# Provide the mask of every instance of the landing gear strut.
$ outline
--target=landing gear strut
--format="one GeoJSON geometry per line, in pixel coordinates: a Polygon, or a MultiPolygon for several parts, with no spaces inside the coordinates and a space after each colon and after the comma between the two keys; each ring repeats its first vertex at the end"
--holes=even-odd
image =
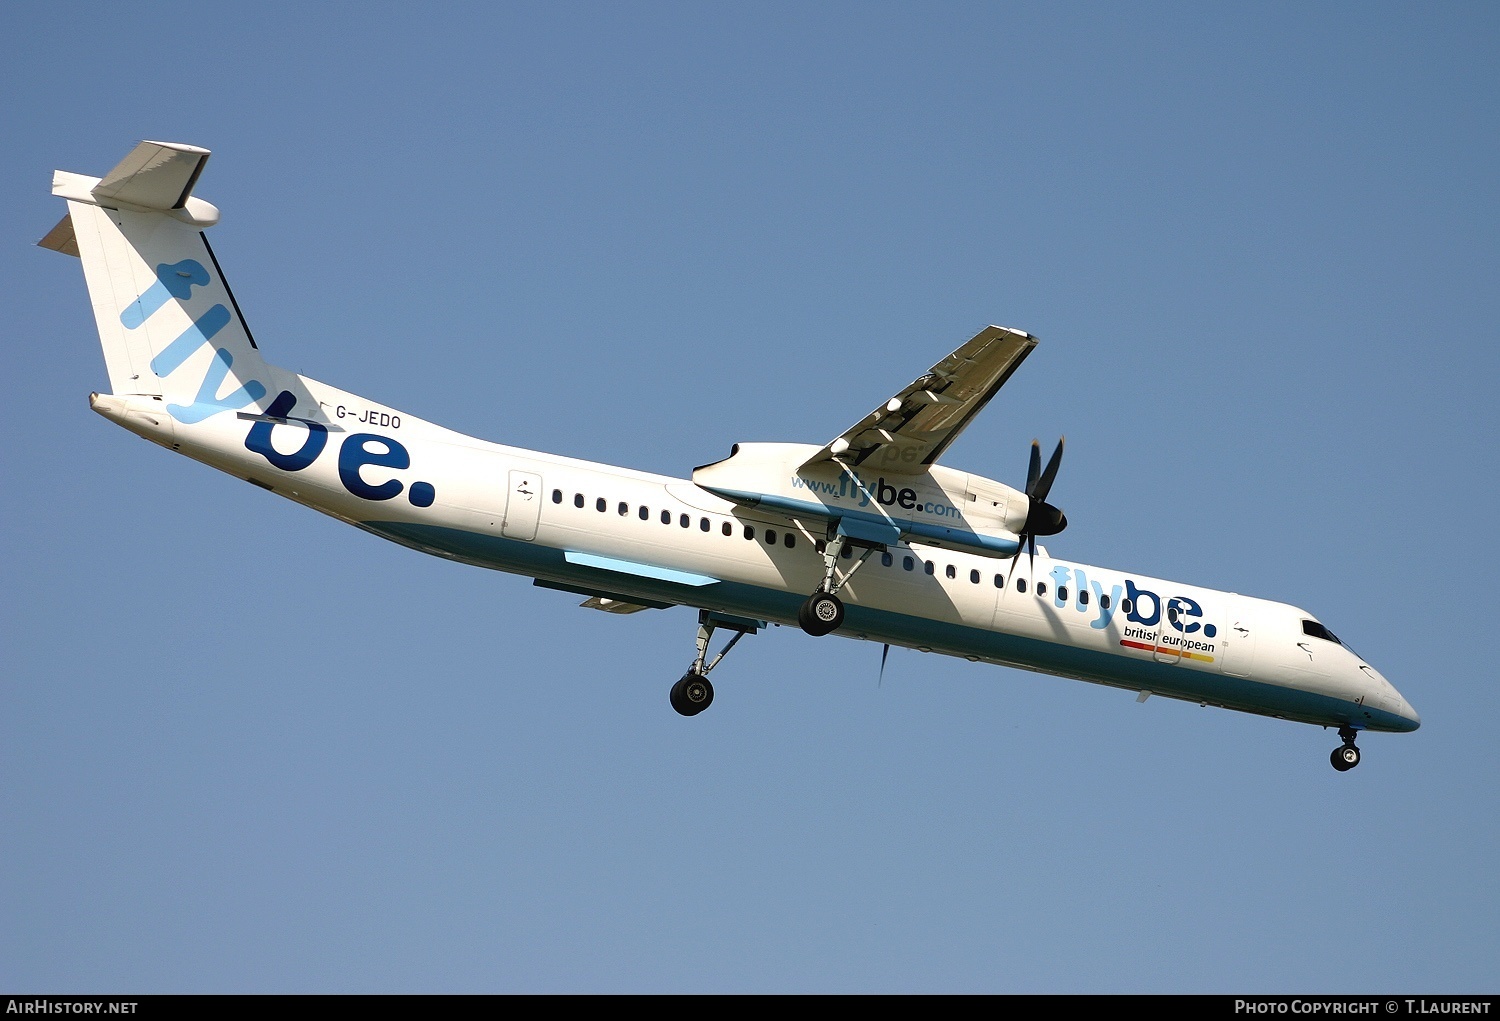
{"type": "Polygon", "coordinates": [[[1330,758],[1331,763],[1335,769],[1341,772],[1347,771],[1358,765],[1360,761],[1360,752],[1355,743],[1357,732],[1348,726],[1340,727],[1339,734],[1344,743],[1332,752],[1330,758]]]}
{"type": "Polygon", "coordinates": [[[853,545],[846,536],[835,533],[826,542],[822,552],[825,568],[824,580],[817,590],[803,603],[798,612],[798,623],[806,633],[815,636],[823,636],[837,629],[844,621],[844,606],[836,594],[877,548],[860,544],[858,558],[841,576],[837,569],[837,561],[846,549],[853,545]]]}
{"type": "Polygon", "coordinates": [[[675,711],[684,716],[694,716],[706,709],[713,702],[714,692],[707,675],[745,634],[752,634],[764,627],[764,622],[705,611],[699,612],[699,624],[696,642],[697,654],[687,673],[672,686],[669,693],[669,701],[675,711]],[[735,631],[734,635],[712,660],[707,659],[709,644],[715,630],[720,627],[735,631]]]}

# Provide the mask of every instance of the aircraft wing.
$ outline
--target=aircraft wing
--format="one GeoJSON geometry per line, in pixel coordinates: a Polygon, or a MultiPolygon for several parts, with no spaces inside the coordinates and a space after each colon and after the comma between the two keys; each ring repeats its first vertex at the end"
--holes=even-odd
{"type": "Polygon", "coordinates": [[[1024,331],[990,325],[819,451],[803,465],[832,460],[855,467],[866,464],[894,474],[917,474],[932,465],[962,430],[1006,382],[1038,342],[1024,331]]]}

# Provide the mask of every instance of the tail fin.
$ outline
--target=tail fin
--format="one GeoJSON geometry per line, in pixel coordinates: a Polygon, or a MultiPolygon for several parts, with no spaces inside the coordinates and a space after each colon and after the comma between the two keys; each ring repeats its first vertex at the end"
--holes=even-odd
{"type": "Polygon", "coordinates": [[[210,151],[184,144],[143,141],[103,179],[57,171],[52,192],[68,201],[68,215],[38,244],[81,259],[114,394],[162,396],[169,413],[181,423],[197,422],[219,411],[245,409],[265,396],[270,375],[242,318],[202,230],[218,221],[218,209],[191,194],[210,151]]]}

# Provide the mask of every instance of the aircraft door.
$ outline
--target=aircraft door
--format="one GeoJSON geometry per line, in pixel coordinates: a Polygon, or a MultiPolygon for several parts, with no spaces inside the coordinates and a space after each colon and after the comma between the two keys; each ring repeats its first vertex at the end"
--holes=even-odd
{"type": "Polygon", "coordinates": [[[1249,676],[1253,665],[1255,649],[1255,624],[1244,601],[1235,596],[1231,596],[1228,603],[1227,619],[1229,626],[1222,636],[1222,668],[1225,673],[1237,676],[1249,676]]]}
{"type": "Polygon", "coordinates": [[[1166,640],[1168,636],[1178,637],[1180,632],[1173,626],[1179,612],[1171,603],[1169,599],[1163,599],[1160,609],[1160,618],[1155,642],[1154,658],[1157,662],[1170,663],[1180,663],[1180,647],[1174,644],[1169,644],[1166,640]]]}
{"type": "Polygon", "coordinates": [[[502,524],[502,534],[507,537],[529,541],[534,539],[537,531],[542,499],[542,481],[539,474],[512,469],[509,473],[509,483],[505,514],[502,524]]]}

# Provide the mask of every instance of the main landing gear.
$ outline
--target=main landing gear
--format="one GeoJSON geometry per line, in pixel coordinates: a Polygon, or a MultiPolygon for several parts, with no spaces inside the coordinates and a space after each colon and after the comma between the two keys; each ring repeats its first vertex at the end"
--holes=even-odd
{"type": "Polygon", "coordinates": [[[837,569],[838,559],[847,552],[852,553],[853,544],[846,536],[835,534],[824,544],[822,552],[825,568],[824,580],[817,590],[803,603],[798,612],[798,624],[808,635],[823,636],[841,627],[845,616],[843,603],[836,594],[875,550],[876,546],[860,544],[858,558],[841,574],[837,569]]]}
{"type": "Polygon", "coordinates": [[[707,675],[745,634],[752,634],[764,627],[764,622],[706,611],[700,611],[696,642],[697,654],[687,673],[672,686],[669,693],[669,701],[675,711],[684,716],[694,716],[706,709],[713,702],[714,692],[707,675]],[[707,657],[710,641],[716,628],[732,630],[736,633],[710,662],[707,657]]]}
{"type": "Polygon", "coordinates": [[[1347,771],[1358,765],[1360,761],[1360,752],[1355,743],[1357,732],[1348,726],[1340,727],[1339,734],[1344,743],[1330,754],[1330,760],[1333,768],[1341,772],[1347,771]]]}

